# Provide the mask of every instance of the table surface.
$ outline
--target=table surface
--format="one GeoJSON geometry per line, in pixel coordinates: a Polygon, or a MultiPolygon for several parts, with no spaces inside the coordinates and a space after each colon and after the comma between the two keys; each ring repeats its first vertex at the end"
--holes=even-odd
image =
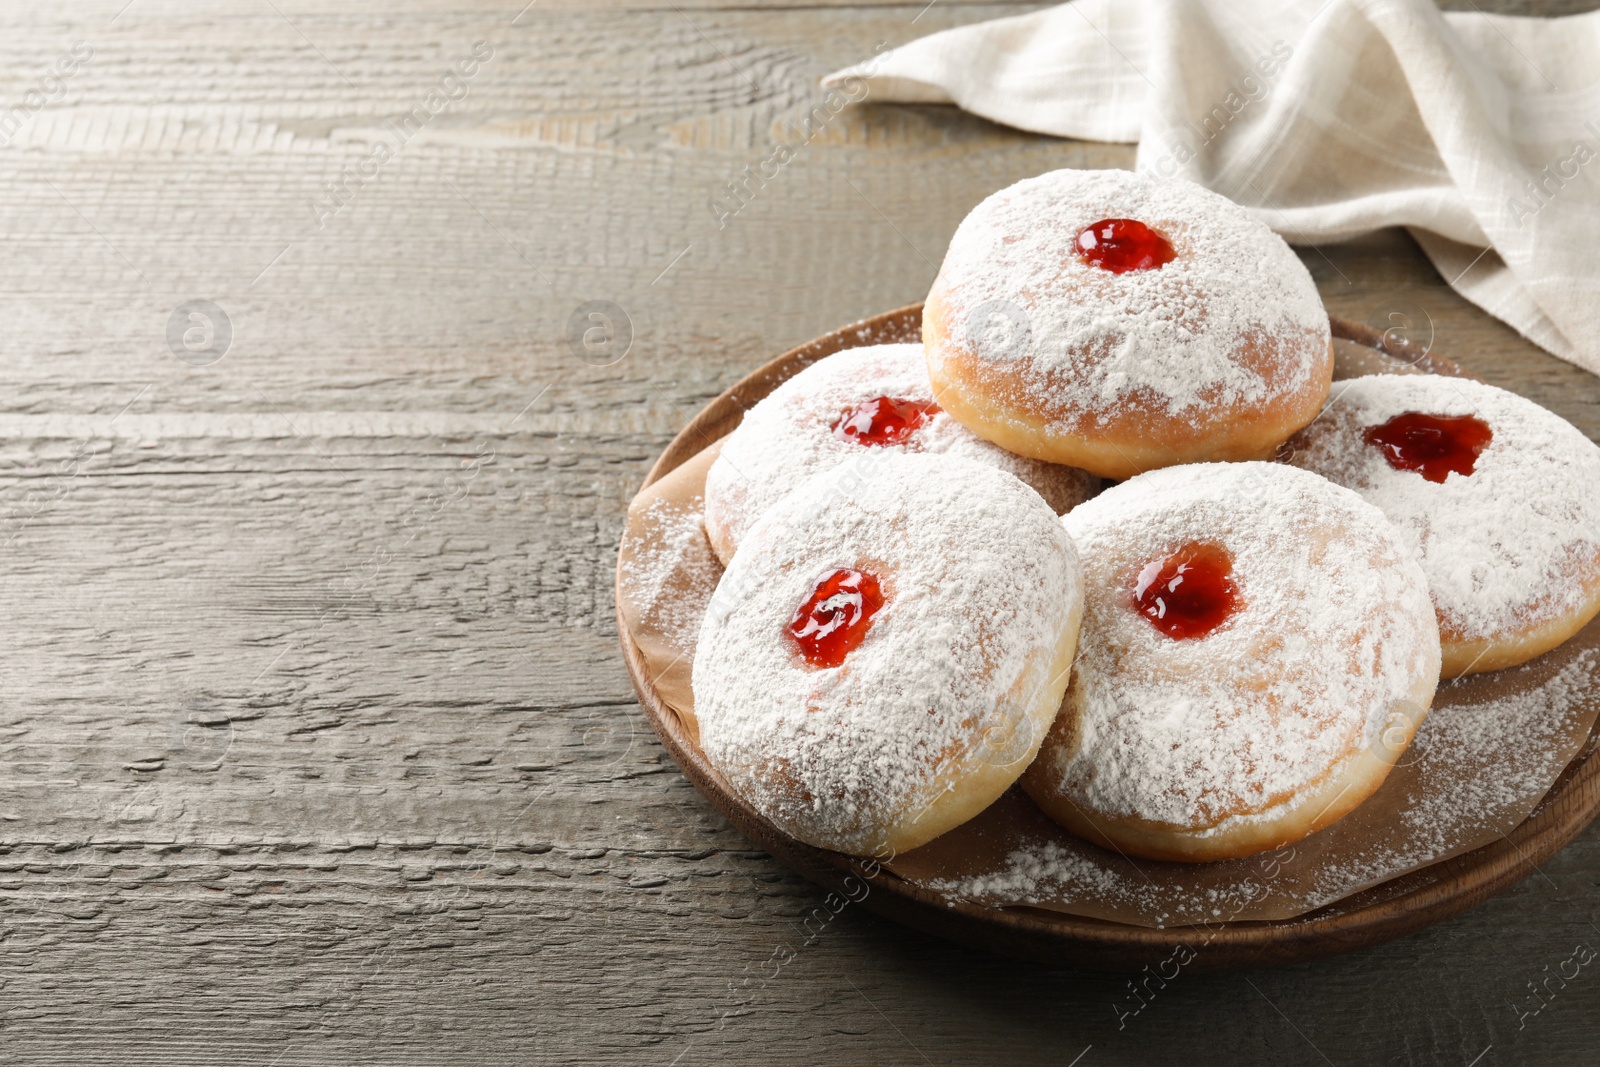
{"type": "MultiPolygon", "coordinates": [[[[1600,830],[1592,829],[1516,889],[1467,915],[1391,945],[1311,965],[1233,976],[1183,976],[1135,1001],[1124,978],[1019,963],[951,946],[848,907],[821,928],[800,926],[823,896],[733,833],[668,760],[640,714],[617,650],[610,579],[625,506],[654,456],[704,401],[771,355],[838,325],[922,298],[954,225],[987,192],[1050,167],[1130,165],[1131,148],[1025,136],[943,107],[852,106],[831,119],[731,217],[715,206],[730,182],[800,134],[824,71],[926,32],[1026,8],[973,4],[813,4],[754,10],[735,1],[545,0],[531,3],[112,0],[0,8],[0,203],[7,253],[0,261],[0,533],[6,547],[0,705],[0,1037],[8,1063],[256,1064],[601,1063],[1135,1064],[1173,1053],[1199,1063],[1588,1063],[1600,1038],[1600,974],[1555,977],[1599,942],[1600,830]],[[621,307],[632,343],[573,344],[573,316],[591,300],[621,307]]],[[[1600,436],[1600,381],[1537,350],[1450,292],[1402,232],[1300,251],[1333,313],[1407,334],[1600,436]]]]}

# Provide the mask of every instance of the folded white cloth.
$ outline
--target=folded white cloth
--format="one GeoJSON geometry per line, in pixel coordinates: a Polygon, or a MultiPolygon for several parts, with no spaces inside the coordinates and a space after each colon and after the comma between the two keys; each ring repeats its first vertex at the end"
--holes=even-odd
{"type": "Polygon", "coordinates": [[[1315,244],[1386,226],[1407,226],[1447,281],[1464,296],[1558,356],[1600,374],[1600,13],[1549,19],[1441,12],[1426,0],[1110,0],[1077,0],[1062,6],[937,33],[831,75],[823,84],[865,86],[874,101],[953,103],[991,120],[1036,132],[1090,140],[1138,142],[1138,169],[1197,181],[1250,208],[1293,244],[1315,244]]]}

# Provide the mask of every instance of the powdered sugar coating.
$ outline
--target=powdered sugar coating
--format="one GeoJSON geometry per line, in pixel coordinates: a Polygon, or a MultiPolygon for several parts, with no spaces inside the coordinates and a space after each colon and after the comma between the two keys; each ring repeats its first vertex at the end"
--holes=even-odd
{"type": "Polygon", "coordinates": [[[1419,375],[1363,377],[1340,383],[1323,414],[1292,441],[1288,461],[1354,490],[1389,516],[1424,566],[1443,630],[1467,638],[1503,639],[1530,627],[1583,608],[1600,561],[1600,448],[1558,415],[1511,392],[1464,378],[1419,375]],[[1471,476],[1450,472],[1441,484],[1390,466],[1380,449],[1363,441],[1364,431],[1405,412],[1476,416],[1488,425],[1494,436],[1477,458],[1471,476]]]}
{"type": "Polygon", "coordinates": [[[1357,495],[1314,475],[1270,463],[1184,465],[1144,474],[1107,491],[1063,519],[1085,563],[1086,611],[1077,664],[1057,729],[1038,759],[1052,786],[1086,810],[1188,830],[1221,832],[1289,803],[1378,741],[1390,714],[1426,675],[1429,691],[1438,674],[1439,643],[1425,578],[1393,526],[1357,495]],[[1135,611],[1129,588],[1141,567],[1195,541],[1219,544],[1231,554],[1240,606],[1228,620],[1205,636],[1180,641],[1167,637],[1135,611]]]}
{"type": "Polygon", "coordinates": [[[1051,509],[1018,479],[983,463],[946,455],[922,455],[870,449],[851,464],[814,476],[764,514],[748,534],[724,576],[703,622],[693,669],[693,686],[703,751],[739,795],[788,833],[819,846],[864,854],[905,832],[934,801],[962,785],[977,767],[1006,770],[995,797],[1026,768],[1053,717],[1065,679],[1053,671],[1064,633],[1076,629],[1082,603],[1079,564],[1071,542],[1051,509]],[[875,574],[887,598],[863,641],[839,668],[813,668],[800,658],[785,628],[821,573],[850,566],[875,574]]]}
{"type": "Polygon", "coordinates": [[[1037,410],[1049,431],[1065,433],[1091,429],[1132,410],[1179,419],[1208,421],[1218,413],[1263,408],[1305,391],[1326,367],[1330,326],[1314,284],[1303,264],[1278,236],[1231,201],[1193,183],[1120,171],[1057,170],[1012,185],[981,202],[958,227],[931,294],[954,335],[928,347],[933,364],[961,354],[996,372],[983,382],[1009,403],[1037,410]],[[1133,218],[1159,231],[1173,246],[1177,258],[1160,268],[1115,274],[1081,260],[1075,244],[1080,231],[1105,218],[1133,218]]]}
{"type": "Polygon", "coordinates": [[[1078,469],[1017,456],[977,436],[942,410],[931,415],[905,443],[871,446],[840,439],[832,429],[845,409],[884,396],[923,402],[935,401],[921,344],[886,344],[838,352],[801,371],[748,411],[739,426],[726,439],[706,482],[706,516],[715,540],[736,545],[762,512],[807,478],[858,456],[868,447],[897,452],[944,453],[977,460],[1013,474],[1039,492],[1059,515],[1097,492],[1100,480],[1078,469]]]}

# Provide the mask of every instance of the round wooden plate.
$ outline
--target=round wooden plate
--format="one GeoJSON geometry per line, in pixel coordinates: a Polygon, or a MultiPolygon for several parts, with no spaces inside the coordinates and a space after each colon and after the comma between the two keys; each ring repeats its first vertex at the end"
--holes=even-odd
{"type": "MultiPolygon", "coordinates": [[[[937,895],[866,861],[806,845],[784,834],[723,787],[652,686],[637,645],[619,611],[617,619],[622,650],[641,704],[665,747],[689,779],[746,837],[806,878],[870,910],[910,926],[964,944],[1032,960],[1130,972],[1167,959],[1181,945],[1203,944],[1188,968],[1215,971],[1299,962],[1382,943],[1468,910],[1519,882],[1581,831],[1600,810],[1600,760],[1595,759],[1596,739],[1569,765],[1531,816],[1501,841],[1387,882],[1288,921],[1220,923],[1210,927],[1145,928],[1027,907],[987,908],[937,895]]],[[[920,339],[921,305],[913,305],[845,327],[776,357],[711,402],[674,438],[647,475],[647,486],[735,428],[746,409],[804,367],[843,348],[920,339]]],[[[1369,349],[1373,357],[1429,373],[1464,375],[1460,367],[1428,352],[1415,353],[1364,326],[1333,318],[1333,336],[1369,349]]],[[[1341,359],[1361,358],[1360,349],[1342,346],[1341,359]]]]}

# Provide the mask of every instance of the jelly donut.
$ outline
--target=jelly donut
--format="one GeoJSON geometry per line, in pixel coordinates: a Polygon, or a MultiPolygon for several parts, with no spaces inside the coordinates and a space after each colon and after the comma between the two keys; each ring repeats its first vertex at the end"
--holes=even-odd
{"type": "Polygon", "coordinates": [[[1600,612],[1600,448],[1559,416],[1516,394],[1469,379],[1428,375],[1379,375],[1342,382],[1323,415],[1294,437],[1284,449],[1289,462],[1352,489],[1382,510],[1399,529],[1426,572],[1439,622],[1445,677],[1494,670],[1524,662],[1566,641],[1600,612]]]}
{"type": "Polygon", "coordinates": [[[1181,179],[1162,180],[1126,172],[1058,170],[1017,183],[983,200],[958,227],[924,307],[923,334],[931,379],[941,403],[957,420],[1006,449],[1118,480],[1173,463],[1270,458],[1276,446],[1315,417],[1328,393],[1332,371],[1330,324],[1310,275],[1281,238],[1226,198],[1181,179]]]}
{"type": "Polygon", "coordinates": [[[811,475],[859,457],[868,449],[955,454],[978,460],[1014,474],[1039,492],[1059,515],[1096,492],[1100,481],[1082,471],[1014,455],[980,438],[946,414],[935,401],[920,344],[890,344],[843,351],[821,360],[788,380],[748,411],[740,425],[726,438],[705,482],[705,523],[712,545],[725,565],[731,558],[741,538],[763,511],[811,475]]]}
{"type": "Polygon", "coordinates": [[[814,475],[769,509],[749,530],[720,583],[702,624],[691,675],[702,750],[737,795],[791,836],[816,846],[857,854],[909,850],[970,819],[1000,796],[1031,762],[1061,702],[1083,612],[1079,565],[1074,548],[1055,513],[1019,479],[987,464],[952,456],[879,451],[859,479],[838,470],[814,475]]]}
{"type": "Polygon", "coordinates": [[[1109,489],[1063,518],[1084,566],[1086,607],[1077,661],[1060,714],[1022,784],[1049,816],[1081,836],[1136,857],[1184,861],[1229,859],[1288,844],[1342,817],[1377,789],[1427,713],[1439,678],[1439,638],[1422,569],[1391,522],[1356,494],[1296,468],[1270,463],[1184,465],[1148,473],[1109,489]]]}

